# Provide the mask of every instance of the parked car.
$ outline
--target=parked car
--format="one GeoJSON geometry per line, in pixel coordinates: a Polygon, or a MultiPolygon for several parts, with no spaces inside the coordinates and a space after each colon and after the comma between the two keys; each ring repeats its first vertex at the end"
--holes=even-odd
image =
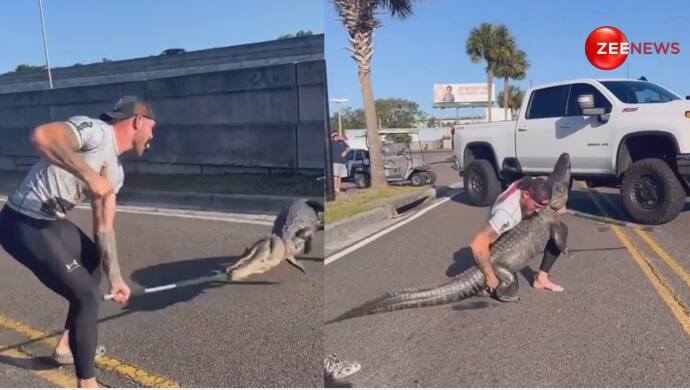
{"type": "Polygon", "coordinates": [[[458,126],[454,129],[454,157],[463,176],[465,189],[469,202],[480,207],[492,204],[505,185],[521,176],[548,174],[561,152],[570,153],[573,179],[586,180],[588,187],[604,186],[619,187],[624,207],[634,222],[648,224],[662,224],[675,218],[683,208],[690,189],[687,182],[690,172],[690,102],[665,88],[648,81],[620,79],[610,80],[581,79],[539,86],[529,89],[525,95],[517,120],[458,126]]]}
{"type": "Polygon", "coordinates": [[[347,160],[346,164],[348,175],[345,179],[354,181],[358,188],[365,188],[370,185],[369,154],[368,150],[364,149],[350,149],[347,156],[347,160]]]}
{"type": "MultiPolygon", "coordinates": [[[[413,156],[406,145],[402,144],[389,143],[382,145],[382,154],[384,166],[384,173],[388,182],[401,182],[406,181],[415,186],[428,185],[434,184],[436,180],[436,175],[431,171],[429,166],[421,159],[413,156]]],[[[369,152],[365,149],[350,149],[348,154],[346,163],[348,174],[346,180],[354,181],[358,188],[365,188],[370,186],[370,169],[369,152]]]]}
{"type": "Polygon", "coordinates": [[[172,49],[167,49],[162,52],[161,55],[162,56],[171,55],[182,54],[186,52],[186,50],[181,48],[170,48],[172,49]]]}

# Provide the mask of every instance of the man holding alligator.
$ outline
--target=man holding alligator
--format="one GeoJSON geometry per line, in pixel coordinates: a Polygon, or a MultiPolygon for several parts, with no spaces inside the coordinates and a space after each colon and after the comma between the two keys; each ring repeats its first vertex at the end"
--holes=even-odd
{"type": "MultiPolygon", "coordinates": [[[[490,261],[491,253],[491,245],[502,235],[516,226],[524,219],[535,215],[550,205],[552,184],[543,177],[536,178],[527,177],[512,183],[504,192],[500,194],[490,211],[488,223],[479,231],[472,241],[471,246],[475,261],[486,279],[488,292],[494,292],[501,282],[496,275],[490,261]]],[[[555,292],[562,292],[563,288],[550,280],[548,274],[556,259],[560,255],[560,251],[553,241],[549,240],[545,248],[540,270],[533,284],[534,288],[542,289],[555,292]]],[[[567,208],[564,207],[558,210],[558,214],[564,214],[567,208]]]]}

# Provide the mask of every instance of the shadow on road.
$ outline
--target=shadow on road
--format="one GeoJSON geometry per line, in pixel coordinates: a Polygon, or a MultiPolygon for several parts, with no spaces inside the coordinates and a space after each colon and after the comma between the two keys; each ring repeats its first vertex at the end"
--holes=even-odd
{"type": "Polygon", "coordinates": [[[325,386],[323,387],[330,388],[351,388],[353,387],[352,383],[337,380],[332,378],[328,376],[325,376],[324,381],[325,386]]]}
{"type": "MultiPolygon", "coordinates": [[[[235,288],[265,288],[280,282],[269,281],[271,272],[253,276],[248,281],[234,282],[217,281],[197,284],[165,291],[137,296],[132,296],[126,306],[122,307],[121,311],[109,316],[100,318],[98,322],[102,323],[120,318],[136,312],[161,310],[178,303],[189,301],[204,293],[208,289],[231,285],[235,288]]],[[[181,282],[201,277],[212,276],[214,272],[224,271],[226,267],[236,262],[238,257],[217,257],[209,258],[193,259],[155,265],[138,270],[130,276],[133,283],[146,288],[181,282]]],[[[19,359],[0,355],[0,362],[23,368],[39,369],[34,366],[40,367],[48,363],[41,359],[19,359]]],[[[19,348],[58,336],[63,332],[59,330],[9,346],[0,347],[0,353],[15,348],[19,348]]],[[[305,260],[321,261],[323,259],[309,258],[305,260]]],[[[290,266],[285,263],[279,266],[290,266]]]]}
{"type": "Polygon", "coordinates": [[[500,305],[497,303],[485,301],[471,301],[469,302],[465,302],[451,306],[451,310],[461,311],[474,310],[479,309],[483,309],[489,307],[494,307],[500,305]]]}
{"type": "MultiPolygon", "coordinates": [[[[171,284],[211,276],[215,273],[223,273],[228,266],[233,264],[240,258],[236,257],[214,257],[210,258],[192,259],[175,262],[159,264],[134,271],[131,277],[132,282],[139,286],[146,288],[171,284]]],[[[237,282],[213,281],[181,287],[170,290],[158,292],[132,297],[128,303],[123,309],[129,312],[146,311],[156,311],[181,302],[189,301],[204,293],[208,289],[216,288],[230,285],[256,289],[256,285],[263,285],[278,284],[278,282],[265,281],[270,276],[270,270],[269,273],[253,276],[247,281],[237,282]]],[[[286,263],[279,266],[287,266],[286,263]]]]}
{"type": "MultiPolygon", "coordinates": [[[[569,197],[566,208],[596,216],[612,218],[620,221],[629,222],[634,222],[630,217],[625,210],[619,193],[608,193],[598,192],[595,196],[598,202],[608,215],[605,215],[601,212],[586,190],[574,189],[569,193],[569,197]]],[[[477,207],[469,204],[467,196],[463,190],[453,197],[451,201],[472,207],[477,207]]],[[[686,202],[682,212],[690,211],[690,203],[686,202]]]]}
{"type": "Polygon", "coordinates": [[[45,356],[39,357],[20,358],[7,356],[5,355],[0,355],[0,364],[8,365],[23,369],[35,371],[40,371],[51,370],[60,366],[50,357],[45,356]]]}
{"type": "Polygon", "coordinates": [[[534,282],[537,276],[537,272],[532,269],[529,265],[519,271],[522,276],[524,277],[530,287],[534,282]]]}
{"type": "Polygon", "coordinates": [[[475,265],[474,257],[470,247],[465,247],[454,253],[453,262],[447,269],[446,274],[449,277],[453,277],[458,275],[471,267],[475,265]]]}
{"type": "Polygon", "coordinates": [[[456,203],[459,203],[468,206],[472,207],[476,207],[469,204],[467,196],[464,190],[465,189],[461,189],[455,196],[453,196],[451,200],[456,203]]]}

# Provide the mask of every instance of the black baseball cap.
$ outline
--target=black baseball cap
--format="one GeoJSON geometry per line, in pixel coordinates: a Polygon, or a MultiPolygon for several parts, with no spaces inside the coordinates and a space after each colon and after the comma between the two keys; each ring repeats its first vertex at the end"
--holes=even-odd
{"type": "Polygon", "coordinates": [[[126,119],[133,116],[140,115],[156,121],[156,118],[154,112],[149,104],[135,96],[124,96],[117,101],[112,111],[102,113],[99,119],[106,121],[126,119]]]}

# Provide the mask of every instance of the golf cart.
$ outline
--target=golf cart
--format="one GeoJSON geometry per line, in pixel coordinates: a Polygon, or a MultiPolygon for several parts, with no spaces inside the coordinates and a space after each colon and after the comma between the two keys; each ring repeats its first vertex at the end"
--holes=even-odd
{"type": "MultiPolygon", "coordinates": [[[[430,170],[430,166],[425,161],[424,154],[418,131],[409,129],[391,129],[387,130],[380,130],[379,134],[383,135],[394,134],[413,134],[417,136],[417,141],[419,144],[419,157],[412,152],[407,144],[401,143],[382,143],[382,155],[385,177],[389,183],[398,182],[398,183],[407,182],[414,186],[433,185],[437,179],[435,173],[430,170]]],[[[348,170],[353,178],[358,188],[364,188],[370,185],[370,169],[367,152],[366,157],[359,160],[355,159],[352,163],[348,163],[348,170]]],[[[358,153],[353,153],[353,157],[357,157],[358,153]]]]}

